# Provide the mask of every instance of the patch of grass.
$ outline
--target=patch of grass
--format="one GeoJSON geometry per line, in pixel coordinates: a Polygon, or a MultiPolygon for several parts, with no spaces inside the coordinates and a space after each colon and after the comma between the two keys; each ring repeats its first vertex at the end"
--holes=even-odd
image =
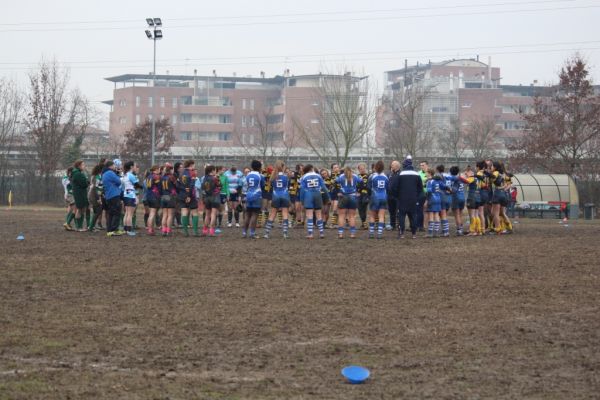
{"type": "Polygon", "coordinates": [[[0,400],[6,400],[15,398],[16,396],[31,395],[35,394],[38,395],[50,391],[51,387],[44,381],[36,377],[24,377],[21,379],[0,383],[0,400]]]}

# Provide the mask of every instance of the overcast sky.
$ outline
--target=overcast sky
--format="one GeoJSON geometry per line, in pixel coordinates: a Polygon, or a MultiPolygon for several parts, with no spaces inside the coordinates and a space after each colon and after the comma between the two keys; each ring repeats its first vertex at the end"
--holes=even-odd
{"type": "Polygon", "coordinates": [[[102,1],[60,0],[52,1],[2,0],[0,32],[0,76],[16,78],[25,86],[27,73],[42,57],[55,59],[71,68],[71,84],[78,86],[93,102],[112,99],[112,84],[102,78],[128,73],[149,73],[152,69],[152,43],[144,34],[146,17],[162,17],[164,38],[157,46],[157,73],[190,74],[197,68],[199,75],[209,75],[215,69],[218,75],[258,76],[261,70],[269,76],[280,74],[287,68],[295,75],[316,73],[326,65],[331,69],[348,65],[375,78],[380,88],[384,71],[403,67],[405,57],[410,64],[456,58],[470,58],[478,55],[485,63],[491,55],[493,66],[501,67],[502,84],[528,84],[536,80],[541,84],[555,82],[557,73],[566,58],[578,51],[589,61],[594,80],[600,83],[600,1],[596,0],[462,0],[458,1],[424,0],[417,2],[385,0],[332,0],[272,1],[262,0],[194,1],[108,0],[102,1]]]}

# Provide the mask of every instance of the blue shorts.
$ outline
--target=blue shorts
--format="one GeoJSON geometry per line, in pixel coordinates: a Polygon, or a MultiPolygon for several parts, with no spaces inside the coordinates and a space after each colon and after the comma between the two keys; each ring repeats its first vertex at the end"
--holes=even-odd
{"type": "Polygon", "coordinates": [[[299,201],[299,199],[297,195],[294,195],[290,194],[290,201],[292,204],[298,201],[299,201]]]}
{"type": "Polygon", "coordinates": [[[289,195],[285,196],[279,196],[275,194],[274,193],[271,203],[271,207],[276,209],[287,208],[290,206],[290,199],[289,195]]]}
{"type": "Polygon", "coordinates": [[[302,202],[305,209],[314,209],[318,210],[322,209],[323,205],[323,200],[322,196],[320,192],[305,192],[302,196],[302,202]]]}
{"type": "Polygon", "coordinates": [[[445,193],[442,193],[441,198],[441,204],[444,210],[445,209],[447,211],[451,208],[452,202],[452,198],[449,194],[445,193]]]}
{"type": "Polygon", "coordinates": [[[442,211],[442,205],[440,201],[438,200],[434,201],[428,200],[427,207],[427,212],[433,212],[438,213],[442,211]]]}
{"type": "Polygon", "coordinates": [[[258,196],[247,196],[246,199],[246,208],[249,209],[261,209],[262,207],[262,197],[258,196]]]}
{"type": "Polygon", "coordinates": [[[128,207],[136,207],[137,203],[137,199],[135,198],[124,197],[123,200],[125,206],[128,207]]]}
{"type": "Polygon", "coordinates": [[[357,199],[355,195],[342,195],[344,196],[340,197],[339,196],[338,209],[345,209],[356,210],[358,205],[357,199]]]}
{"type": "Polygon", "coordinates": [[[369,203],[369,207],[371,211],[377,211],[382,209],[386,210],[388,209],[387,200],[385,199],[378,199],[372,196],[369,203]]]}

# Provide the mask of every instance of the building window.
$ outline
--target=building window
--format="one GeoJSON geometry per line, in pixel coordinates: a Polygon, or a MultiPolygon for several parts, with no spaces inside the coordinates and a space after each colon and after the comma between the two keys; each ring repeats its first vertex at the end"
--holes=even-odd
{"type": "Polygon", "coordinates": [[[164,109],[165,105],[165,97],[161,96],[160,99],[160,107],[163,107],[164,109]]]}
{"type": "Polygon", "coordinates": [[[190,132],[182,132],[180,135],[181,140],[185,141],[189,141],[192,140],[192,133],[190,132]]]}
{"type": "Polygon", "coordinates": [[[163,114],[160,115],[160,120],[161,120],[165,119],[165,115],[163,114]]]}
{"type": "Polygon", "coordinates": [[[153,107],[153,97],[151,96],[149,97],[148,98],[148,105],[149,107],[153,107]]]}
{"type": "Polygon", "coordinates": [[[319,106],[319,102],[318,101],[314,101],[310,104],[313,106],[319,106]]]}
{"type": "Polygon", "coordinates": [[[431,112],[434,113],[439,113],[448,112],[448,108],[446,107],[432,107],[431,112]]]}
{"type": "Polygon", "coordinates": [[[141,118],[140,114],[136,114],[135,118],[136,124],[140,124],[141,120],[141,118]]]}
{"type": "Polygon", "coordinates": [[[254,99],[250,99],[249,103],[250,107],[249,106],[250,110],[254,110],[255,106],[255,101],[254,99]]]}
{"type": "Polygon", "coordinates": [[[219,141],[229,141],[230,139],[231,134],[228,132],[220,132],[219,135],[219,141]]]}
{"type": "Polygon", "coordinates": [[[269,124],[273,124],[282,123],[283,121],[283,114],[278,114],[276,115],[269,115],[267,118],[267,123],[269,124]]]}
{"type": "Polygon", "coordinates": [[[119,101],[119,105],[122,107],[126,107],[127,103],[126,99],[122,99],[119,101]]]}
{"type": "Polygon", "coordinates": [[[505,121],[503,125],[504,130],[521,130],[525,129],[525,125],[523,121],[505,121]]]}
{"type": "Polygon", "coordinates": [[[267,135],[267,141],[271,142],[275,142],[282,141],[283,139],[283,132],[268,132],[267,135]]]}
{"type": "Polygon", "coordinates": [[[122,125],[126,125],[127,123],[127,118],[125,117],[120,117],[119,119],[119,123],[122,125]]]}
{"type": "Polygon", "coordinates": [[[250,118],[250,127],[254,127],[255,125],[255,118],[256,117],[252,116],[250,118]]]}
{"type": "Polygon", "coordinates": [[[247,109],[247,99],[242,99],[242,109],[245,110],[247,109]]]}
{"type": "Polygon", "coordinates": [[[192,105],[192,96],[182,96],[181,99],[181,103],[184,105],[192,105]]]}
{"type": "Polygon", "coordinates": [[[177,108],[178,101],[177,97],[173,97],[172,100],[172,108],[177,108]]]}
{"type": "Polygon", "coordinates": [[[140,96],[136,96],[135,101],[135,103],[136,107],[140,107],[141,102],[141,98],[140,96]]]}
{"type": "Polygon", "coordinates": [[[311,124],[319,124],[319,120],[317,119],[311,119],[311,124]]]}
{"type": "Polygon", "coordinates": [[[247,120],[246,116],[242,116],[242,118],[241,123],[242,127],[246,127],[247,125],[247,120]]]}
{"type": "Polygon", "coordinates": [[[296,86],[296,79],[289,79],[288,82],[288,86],[296,86]]]}
{"type": "Polygon", "coordinates": [[[172,125],[176,125],[177,123],[177,115],[172,115],[171,119],[171,123],[172,125]]]}
{"type": "Polygon", "coordinates": [[[461,107],[464,108],[471,108],[472,106],[472,102],[466,102],[464,103],[463,103],[461,107]]]}
{"type": "Polygon", "coordinates": [[[153,120],[153,115],[152,114],[148,114],[148,120],[151,121],[153,120]]]}

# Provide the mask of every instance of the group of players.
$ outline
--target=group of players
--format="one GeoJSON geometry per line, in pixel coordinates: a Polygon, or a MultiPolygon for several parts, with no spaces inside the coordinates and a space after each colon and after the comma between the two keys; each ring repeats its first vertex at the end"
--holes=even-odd
{"type": "Polygon", "coordinates": [[[455,166],[446,171],[442,164],[431,170],[426,162],[421,162],[419,172],[414,169],[411,156],[407,156],[402,165],[395,160],[386,172],[383,161],[375,162],[368,173],[366,164],[360,163],[355,171],[349,166],[331,165],[331,169],[317,169],[311,165],[296,165],[295,169],[288,168],[281,160],[268,167],[255,160],[244,170],[207,165],[200,175],[193,160],[152,167],[141,175],[137,165],[134,161],[102,160],[88,173],[83,162],[78,160],[62,179],[68,210],[64,229],[94,232],[102,228],[102,215],[105,221],[107,236],[136,235],[136,210],[140,201],[144,209],[144,224],[147,235],[172,236],[174,227],[180,227],[183,236],[218,236],[226,214],[228,228],[239,227],[243,238],[270,238],[275,225],[280,225],[283,237],[288,239],[291,226],[306,228],[306,238],[325,237],[325,228],[337,228],[337,238],[357,237],[357,213],[361,221],[359,228],[368,229],[368,237],[380,239],[386,230],[398,229],[398,238],[404,238],[408,217],[412,238],[416,238],[418,230],[426,231],[426,237],[450,237],[448,213],[453,211],[457,236],[479,236],[486,232],[495,234],[512,233],[512,225],[506,212],[512,175],[505,171],[501,162],[487,160],[461,171],[455,166]],[[468,210],[469,230],[463,230],[463,213],[465,206],[468,210]],[[261,235],[257,228],[264,228],[261,235]],[[75,230],[70,224],[75,221],[75,230]]]}

